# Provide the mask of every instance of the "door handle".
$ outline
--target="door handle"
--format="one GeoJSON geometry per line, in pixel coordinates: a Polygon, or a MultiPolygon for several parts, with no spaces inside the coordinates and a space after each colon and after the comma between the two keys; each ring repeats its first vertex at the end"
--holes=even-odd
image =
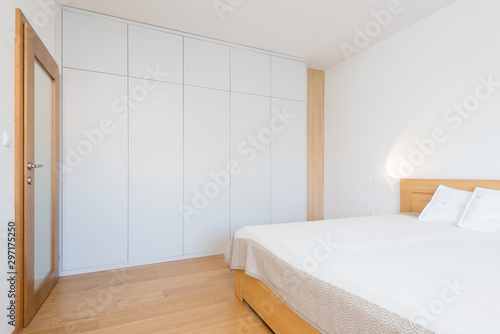
{"type": "Polygon", "coordinates": [[[31,170],[37,168],[42,168],[43,166],[43,164],[36,164],[29,162],[27,165],[28,170],[31,170]]]}

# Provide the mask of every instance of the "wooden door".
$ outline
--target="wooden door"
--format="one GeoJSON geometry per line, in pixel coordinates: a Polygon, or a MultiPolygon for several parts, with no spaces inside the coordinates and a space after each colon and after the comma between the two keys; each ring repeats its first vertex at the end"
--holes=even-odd
{"type": "Polygon", "coordinates": [[[58,170],[59,154],[59,73],[57,64],[29,23],[24,23],[24,157],[23,161],[24,171],[24,275],[24,326],[28,325],[57,282],[59,274],[59,235],[58,231],[59,223],[59,174],[58,170]]]}

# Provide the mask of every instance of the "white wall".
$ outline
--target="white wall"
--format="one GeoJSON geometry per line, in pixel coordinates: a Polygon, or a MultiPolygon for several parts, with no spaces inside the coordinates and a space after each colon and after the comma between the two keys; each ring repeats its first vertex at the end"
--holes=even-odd
{"type": "Polygon", "coordinates": [[[10,0],[1,0],[0,5],[0,125],[0,164],[0,307],[1,311],[0,318],[0,333],[9,333],[14,329],[7,324],[6,311],[7,306],[6,261],[6,239],[7,221],[14,219],[14,145],[3,147],[3,131],[7,131],[10,135],[14,136],[14,88],[15,74],[14,70],[15,58],[15,51],[13,43],[15,34],[15,7],[21,8],[36,30],[52,54],[55,55],[56,36],[55,31],[55,12],[53,0],[22,1],[10,0]]]}
{"type": "Polygon", "coordinates": [[[494,87],[495,93],[490,93],[486,87],[478,88],[477,94],[484,99],[467,119],[447,110],[457,104],[470,103],[470,109],[474,110],[476,87],[483,85],[478,78],[492,76],[493,80],[500,83],[500,22],[498,18],[500,3],[494,0],[458,0],[458,1],[360,54],[326,72],[325,149],[325,218],[336,218],[371,214],[372,206],[376,214],[394,213],[399,211],[399,188],[398,177],[437,178],[500,179],[500,87],[494,87]],[[439,143],[431,145],[428,140],[424,153],[414,141],[432,138],[434,129],[440,129],[437,138],[439,143]],[[401,165],[404,160],[408,161],[406,166],[401,165]]]}

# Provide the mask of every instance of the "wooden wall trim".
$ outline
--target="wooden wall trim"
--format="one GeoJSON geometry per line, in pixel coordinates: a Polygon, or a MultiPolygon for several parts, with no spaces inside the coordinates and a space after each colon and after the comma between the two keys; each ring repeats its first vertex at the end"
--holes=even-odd
{"type": "Polygon", "coordinates": [[[324,72],[318,70],[308,69],[307,110],[307,215],[309,221],[321,220],[324,219],[324,72]]]}

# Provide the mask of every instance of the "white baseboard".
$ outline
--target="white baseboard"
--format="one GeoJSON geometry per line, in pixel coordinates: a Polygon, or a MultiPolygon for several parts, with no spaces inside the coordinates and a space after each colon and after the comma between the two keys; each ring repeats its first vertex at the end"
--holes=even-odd
{"type": "Polygon", "coordinates": [[[133,262],[116,264],[105,266],[96,267],[80,269],[64,271],[60,271],[60,277],[91,273],[117,269],[119,269],[140,266],[160,263],[176,261],[196,258],[217,255],[223,254],[223,251],[215,251],[213,252],[209,252],[193,254],[164,258],[149,260],[133,262]]]}

